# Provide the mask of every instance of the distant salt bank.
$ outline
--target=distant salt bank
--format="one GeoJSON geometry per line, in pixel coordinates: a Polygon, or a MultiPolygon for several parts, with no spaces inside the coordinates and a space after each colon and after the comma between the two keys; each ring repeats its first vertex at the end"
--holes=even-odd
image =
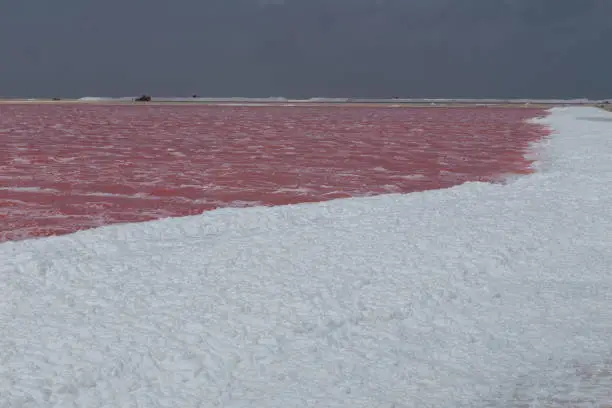
{"type": "Polygon", "coordinates": [[[608,111],[611,111],[612,113],[612,104],[602,104],[600,107],[608,111]]]}
{"type": "Polygon", "coordinates": [[[29,99],[17,98],[0,98],[0,104],[60,104],[73,103],[130,105],[134,104],[159,105],[190,105],[197,104],[219,106],[282,106],[286,107],[297,106],[331,106],[354,107],[369,107],[378,106],[403,108],[416,107],[514,107],[547,108],[558,106],[594,106],[603,107],[611,110],[607,101],[599,101],[582,99],[574,100],[552,100],[518,99],[514,100],[500,99],[430,99],[426,98],[408,99],[326,98],[297,99],[277,98],[204,98],[196,97],[188,98],[166,97],[153,97],[149,100],[139,101],[139,97],[83,97],[78,99],[72,98],[33,98],[29,99]]]}
{"type": "Polygon", "coordinates": [[[0,104],[86,104],[123,105],[138,105],[161,106],[175,105],[190,106],[196,105],[217,106],[254,107],[268,107],[272,106],[285,107],[375,107],[402,108],[449,108],[478,107],[485,108],[489,107],[502,108],[550,108],[558,105],[540,104],[505,104],[489,103],[485,104],[463,103],[401,103],[379,102],[310,102],[306,101],[284,102],[269,102],[265,103],[257,102],[233,102],[211,101],[157,101],[143,102],[127,100],[86,100],[62,99],[60,100],[0,100],[0,104]]]}

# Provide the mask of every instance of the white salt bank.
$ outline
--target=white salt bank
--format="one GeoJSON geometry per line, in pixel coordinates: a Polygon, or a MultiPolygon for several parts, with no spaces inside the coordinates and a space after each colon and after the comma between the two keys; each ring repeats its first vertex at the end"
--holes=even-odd
{"type": "Polygon", "coordinates": [[[540,157],[539,172],[501,185],[470,183],[446,190],[270,208],[216,210],[200,216],[102,228],[60,237],[0,244],[0,407],[285,407],[439,407],[563,407],[604,406],[612,400],[612,114],[592,108],[556,108],[544,122],[555,129],[550,139],[535,148],[540,157]]]}

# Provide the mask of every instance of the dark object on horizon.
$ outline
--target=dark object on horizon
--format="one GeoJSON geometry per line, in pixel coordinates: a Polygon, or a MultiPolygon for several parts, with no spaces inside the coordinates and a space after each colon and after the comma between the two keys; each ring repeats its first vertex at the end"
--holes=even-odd
{"type": "Polygon", "coordinates": [[[135,101],[144,102],[150,102],[152,98],[148,95],[144,94],[137,98],[136,97],[135,101]]]}
{"type": "Polygon", "coordinates": [[[200,97],[196,94],[193,94],[192,97],[193,98],[197,98],[200,97]]]}
{"type": "Polygon", "coordinates": [[[60,101],[61,99],[57,97],[53,97],[52,100],[53,101],[60,101]]]}

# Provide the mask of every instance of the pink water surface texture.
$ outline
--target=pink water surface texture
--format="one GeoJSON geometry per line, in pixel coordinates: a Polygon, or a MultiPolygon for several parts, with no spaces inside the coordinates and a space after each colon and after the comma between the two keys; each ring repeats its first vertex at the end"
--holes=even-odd
{"type": "Polygon", "coordinates": [[[315,106],[112,105],[79,104],[0,104],[0,242],[60,234],[115,223],[141,221],[196,214],[219,207],[290,204],[387,193],[404,193],[449,187],[468,181],[493,181],[506,174],[530,173],[530,162],[523,158],[531,143],[546,135],[546,128],[527,123],[527,119],[546,115],[542,109],[481,107],[426,108],[315,106]]]}

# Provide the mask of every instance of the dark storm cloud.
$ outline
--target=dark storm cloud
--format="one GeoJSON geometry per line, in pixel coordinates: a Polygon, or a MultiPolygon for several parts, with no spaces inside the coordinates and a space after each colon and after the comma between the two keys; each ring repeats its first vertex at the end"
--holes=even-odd
{"type": "Polygon", "coordinates": [[[257,96],[387,96],[566,97],[608,97],[612,95],[612,0],[178,0],[111,0],[99,1],[75,0],[8,0],[0,3],[0,96],[30,96],[134,95],[143,92],[162,95],[257,96]]]}

